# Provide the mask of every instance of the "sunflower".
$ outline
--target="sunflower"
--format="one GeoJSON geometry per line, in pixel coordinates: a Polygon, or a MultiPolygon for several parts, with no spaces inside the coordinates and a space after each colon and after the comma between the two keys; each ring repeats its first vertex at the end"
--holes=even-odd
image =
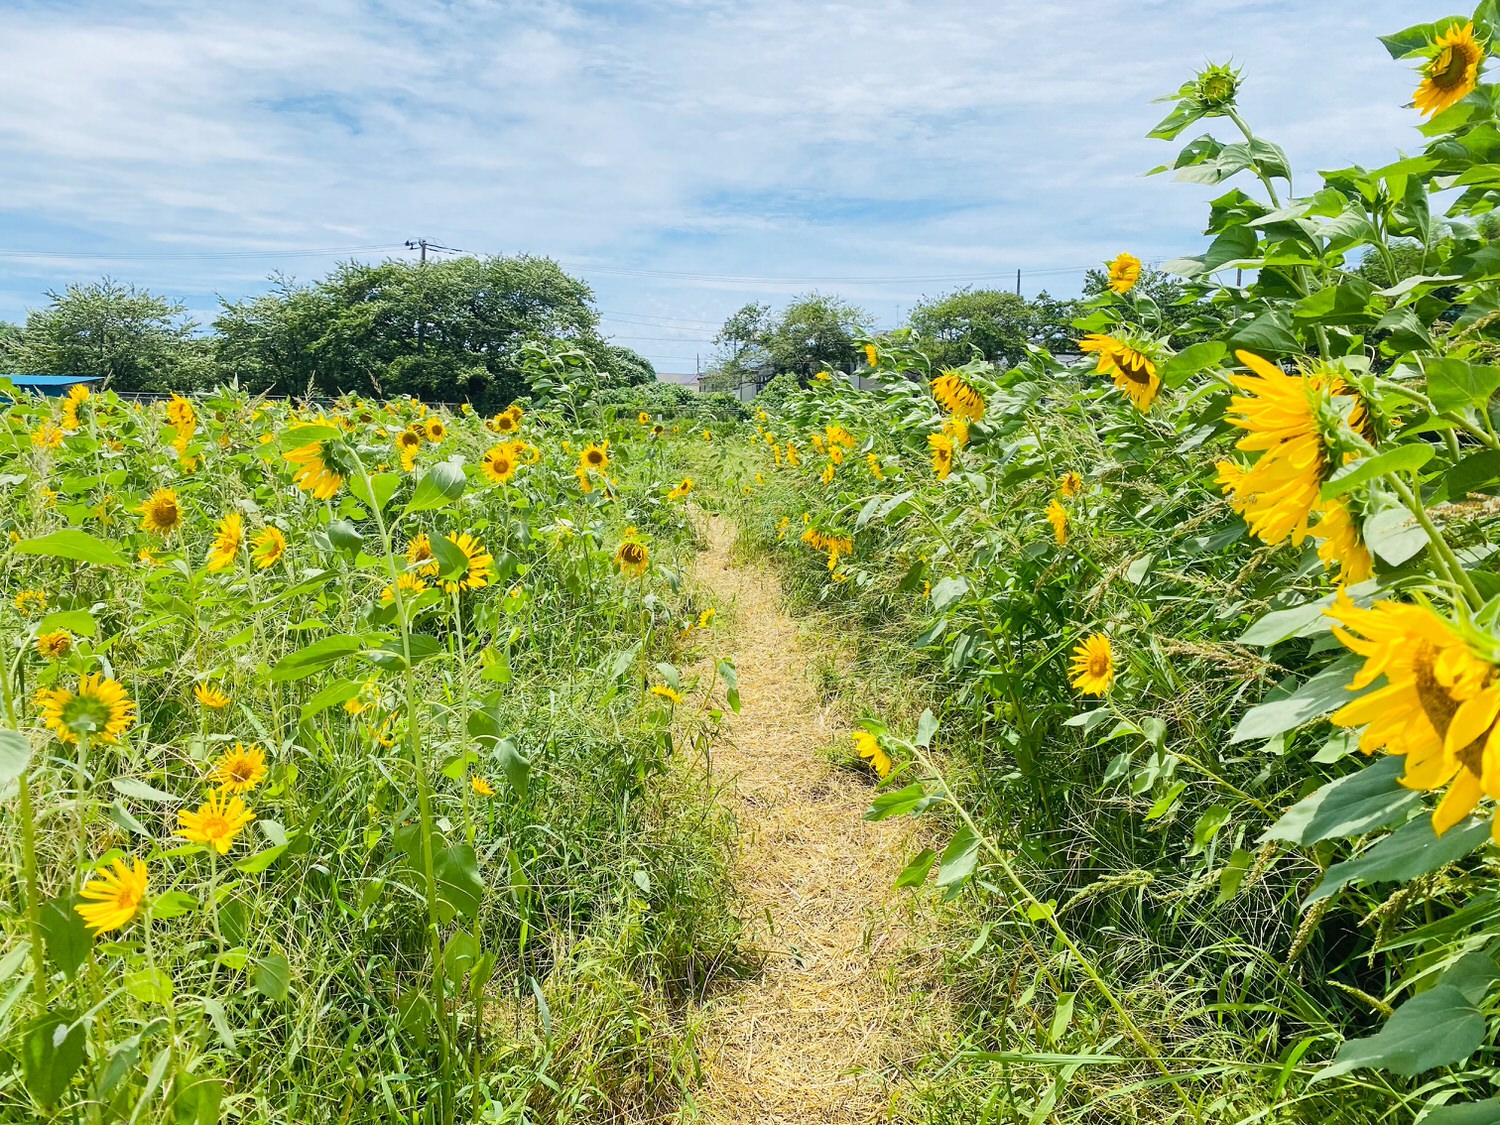
{"type": "Polygon", "coordinates": [[[1059,479],[1058,486],[1060,494],[1065,498],[1072,498],[1077,496],[1082,492],[1083,486],[1082,478],[1077,473],[1069,471],[1064,473],[1059,479]]]}
{"type": "Polygon", "coordinates": [[[841,446],[847,449],[853,449],[857,443],[852,434],[841,426],[835,425],[825,426],[825,436],[830,449],[835,446],[841,446]]]}
{"type": "Polygon", "coordinates": [[[62,659],[72,650],[72,635],[64,629],[38,635],[35,640],[35,646],[38,654],[48,661],[56,661],[62,659]]]}
{"type": "Polygon", "coordinates": [[[1479,67],[1485,51],[1475,36],[1473,22],[1461,26],[1456,23],[1433,42],[1434,53],[1423,69],[1423,79],[1413,96],[1415,107],[1425,116],[1436,114],[1455,104],[1476,88],[1479,67]]]}
{"type": "Polygon", "coordinates": [[[79,891],[79,897],[87,901],[76,903],[74,908],[94,935],[124,928],[138,915],[147,896],[149,870],[142,860],[132,857],[123,857],[115,860],[111,866],[98,869],[79,891]]]}
{"type": "Polygon", "coordinates": [[[871,344],[865,344],[864,351],[867,365],[872,368],[877,366],[878,362],[878,351],[875,345],[871,344]]]}
{"type": "Polygon", "coordinates": [[[386,586],[382,592],[381,597],[383,603],[389,604],[395,601],[398,588],[404,596],[415,596],[427,590],[429,585],[415,573],[403,573],[398,576],[395,584],[386,586]]]}
{"type": "Polygon", "coordinates": [[[243,518],[238,512],[232,512],[224,517],[219,526],[207,557],[207,569],[212,572],[224,570],[234,565],[244,539],[243,518]]]}
{"type": "Polygon", "coordinates": [[[1216,473],[1216,480],[1231,507],[1236,513],[1243,514],[1246,508],[1246,501],[1238,498],[1246,475],[1246,469],[1236,462],[1228,459],[1222,459],[1215,463],[1216,473]]]}
{"type": "Polygon", "coordinates": [[[465,573],[459,578],[443,580],[441,584],[444,591],[450,594],[481,588],[489,584],[492,574],[493,557],[485,551],[483,542],[466,532],[462,534],[449,533],[445,538],[463,553],[467,564],[465,573]]]}
{"type": "Polygon", "coordinates": [[[294,467],[294,483],[300,489],[310,493],[319,500],[330,500],[343,484],[345,474],[330,442],[320,440],[289,450],[284,456],[286,461],[294,467]]]}
{"type": "Polygon", "coordinates": [[[619,545],[613,562],[624,575],[638,577],[645,574],[649,561],[649,550],[647,546],[633,539],[628,538],[619,545]]]}
{"type": "Polygon", "coordinates": [[[1097,696],[1103,696],[1111,686],[1115,673],[1112,646],[1107,636],[1100,633],[1089,637],[1073,649],[1069,670],[1072,686],[1080,692],[1097,696]]]}
{"type": "Polygon", "coordinates": [[[1316,510],[1322,517],[1309,534],[1321,541],[1317,552],[1326,569],[1338,568],[1336,584],[1342,586],[1360,583],[1370,578],[1373,572],[1373,561],[1370,551],[1361,538],[1358,526],[1346,505],[1339,498],[1320,504],[1316,510]]]}
{"type": "Polygon", "coordinates": [[[941,431],[954,439],[956,447],[961,448],[968,444],[970,433],[970,423],[964,416],[954,414],[947,417],[941,431]]]}
{"type": "Polygon", "coordinates": [[[435,416],[426,420],[424,428],[424,435],[427,441],[434,443],[439,443],[445,438],[447,431],[443,421],[435,416]]]}
{"type": "Polygon", "coordinates": [[[21,614],[38,613],[44,611],[49,603],[49,598],[46,592],[40,589],[28,589],[18,592],[14,597],[12,603],[21,614]]]}
{"type": "Polygon", "coordinates": [[[696,627],[700,629],[705,629],[710,628],[716,615],[716,610],[711,607],[702,611],[697,620],[696,627]]]}
{"type": "Polygon", "coordinates": [[[942,433],[928,434],[927,442],[931,450],[933,472],[939,480],[946,480],[951,472],[954,460],[955,444],[954,440],[950,435],[942,433]]]}
{"type": "Polygon", "coordinates": [[[986,406],[983,396],[959,374],[953,371],[945,371],[932,381],[932,392],[935,399],[951,415],[971,421],[979,421],[984,417],[986,406]]]}
{"type": "Polygon", "coordinates": [[[284,556],[287,546],[286,536],[277,527],[268,525],[256,533],[251,540],[251,558],[258,570],[271,567],[284,556]]]}
{"type": "Polygon", "coordinates": [[[652,420],[650,414],[644,411],[640,411],[638,414],[638,424],[644,427],[652,424],[652,420]]]}
{"type": "Polygon", "coordinates": [[[1121,252],[1114,260],[1108,263],[1108,288],[1117,294],[1125,294],[1137,284],[1142,266],[1141,260],[1128,252],[1121,252]]]}
{"type": "Polygon", "coordinates": [[[181,525],[182,515],[176,491],[169,488],[158,488],[137,510],[142,516],[141,526],[145,531],[165,537],[170,534],[181,525]]]}
{"type": "Polygon", "coordinates": [[[1079,343],[1080,351],[1097,353],[1096,373],[1110,375],[1117,388],[1124,392],[1134,405],[1143,412],[1148,412],[1160,389],[1160,383],[1155,362],[1145,353],[1131,345],[1103,334],[1089,334],[1079,343]]]}
{"type": "Polygon", "coordinates": [[[32,444],[40,449],[49,450],[57,448],[62,445],[65,437],[63,430],[51,421],[45,421],[31,435],[32,444]]]}
{"type": "Polygon", "coordinates": [[[830,485],[834,482],[836,471],[836,466],[834,461],[830,459],[825,465],[824,469],[821,475],[822,482],[826,485],[830,485]]]}
{"type": "Polygon", "coordinates": [[[786,447],[786,460],[788,465],[793,468],[800,466],[800,454],[794,442],[788,441],[786,447]]]}
{"type": "Polygon", "coordinates": [[[509,444],[492,446],[481,458],[481,471],[488,480],[495,484],[503,484],[509,482],[514,476],[517,466],[513,447],[509,444]]]}
{"type": "Polygon", "coordinates": [[[494,432],[503,434],[514,433],[520,429],[522,415],[517,407],[513,406],[492,418],[489,428],[494,432]]]}
{"type": "Polygon", "coordinates": [[[228,794],[249,792],[261,783],[269,772],[264,751],[255,743],[248,747],[237,741],[233,749],[222,754],[214,763],[210,775],[217,788],[228,794]]]}
{"type": "Polygon", "coordinates": [[[590,443],[579,455],[579,466],[581,470],[602,472],[607,471],[610,463],[608,452],[609,441],[607,439],[602,443],[590,443]]]}
{"type": "MultiPolygon", "coordinates": [[[[1328,395],[1348,394],[1343,380],[1329,369],[1315,369],[1307,374],[1289,375],[1249,352],[1235,353],[1253,374],[1231,376],[1231,381],[1247,394],[1232,397],[1227,421],[1248,432],[1237,444],[1239,450],[1261,454],[1234,489],[1233,500],[1244,505],[1244,515],[1251,532],[1268,544],[1278,544],[1290,536],[1296,545],[1307,535],[1307,520],[1319,503],[1319,489],[1333,467],[1320,415],[1328,395]]],[[[1366,421],[1363,405],[1356,395],[1346,421],[1356,431],[1364,428],[1366,421]]]]}
{"type": "Polygon", "coordinates": [[[1048,521],[1051,525],[1056,541],[1059,546],[1065,545],[1068,539],[1069,521],[1067,510],[1055,499],[1048,503],[1045,514],[1048,521]]]}
{"type": "Polygon", "coordinates": [[[685,477],[679,484],[669,491],[667,498],[673,501],[686,498],[692,491],[694,487],[694,480],[690,477],[685,477]]]}
{"type": "Polygon", "coordinates": [[[665,700],[673,705],[679,705],[683,703],[683,697],[679,692],[666,685],[653,685],[649,690],[649,694],[665,700]]]}
{"type": "Polygon", "coordinates": [[[256,817],[239,796],[229,794],[224,788],[212,792],[206,802],[195,812],[179,810],[177,836],[188,841],[203,844],[222,856],[227,854],[237,836],[256,817]]]}
{"type": "Polygon", "coordinates": [[[879,456],[873,452],[866,453],[866,463],[873,477],[878,481],[883,481],[886,479],[879,456]]]}
{"type": "Polygon", "coordinates": [[[702,430],[702,437],[705,442],[712,442],[713,438],[713,433],[709,430],[702,430]]]}
{"type": "Polygon", "coordinates": [[[485,778],[478,775],[473,775],[470,780],[470,786],[473,792],[481,796],[490,797],[494,796],[496,791],[491,783],[485,778]]]}
{"type": "Polygon", "coordinates": [[[416,455],[420,450],[422,443],[422,436],[413,430],[409,428],[400,432],[395,440],[395,445],[404,471],[411,472],[415,466],[416,455]]]}
{"type": "Polygon", "coordinates": [[[865,730],[857,730],[851,733],[855,749],[860,758],[869,762],[881,779],[887,777],[892,767],[892,760],[875,735],[865,730]]]}
{"type": "MultiPolygon", "coordinates": [[[[1500,669],[1475,650],[1475,644],[1454,625],[1427,606],[1380,601],[1362,610],[1342,593],[1327,613],[1344,627],[1332,630],[1343,644],[1366,660],[1348,689],[1361,690],[1384,674],[1386,685],[1336,710],[1330,721],[1342,727],[1364,727],[1358,746],[1367,754],[1379,749],[1406,758],[1403,786],[1430,792],[1449,786],[1433,815],[1433,829],[1439,835],[1475,809],[1482,795],[1500,796],[1500,669]]],[[[1499,819],[1491,831],[1500,840],[1499,819]]]]}
{"type": "Polygon", "coordinates": [[[193,694],[196,700],[203,706],[211,710],[222,710],[230,705],[231,700],[229,695],[214,685],[206,683],[199,683],[194,685],[193,694]]]}
{"type": "Polygon", "coordinates": [[[36,699],[45,726],[54,732],[58,740],[66,744],[75,744],[81,734],[101,743],[114,743],[134,723],[136,706],[129,698],[123,686],[116,681],[96,673],[80,678],[75,690],[51,688],[38,692],[36,699]]]}
{"type": "Polygon", "coordinates": [[[580,465],[574,471],[581,492],[586,495],[590,494],[594,491],[592,483],[590,482],[587,469],[580,465]]]}
{"type": "Polygon", "coordinates": [[[439,570],[439,565],[433,553],[429,536],[425,533],[420,533],[408,541],[405,554],[412,572],[423,577],[435,577],[439,570]]]}
{"type": "Polygon", "coordinates": [[[166,407],[166,411],[169,423],[177,430],[178,441],[184,444],[197,428],[197,415],[193,404],[179,394],[173,393],[166,407]]]}

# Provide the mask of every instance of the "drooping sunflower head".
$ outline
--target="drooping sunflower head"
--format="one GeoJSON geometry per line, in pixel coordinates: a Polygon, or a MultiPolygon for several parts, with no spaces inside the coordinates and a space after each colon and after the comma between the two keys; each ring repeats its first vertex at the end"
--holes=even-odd
{"type": "Polygon", "coordinates": [[[1082,352],[1097,354],[1096,372],[1110,376],[1117,388],[1124,392],[1133,404],[1144,413],[1149,411],[1161,387],[1156,363],[1149,353],[1136,345],[1107,335],[1095,333],[1087,336],[1078,344],[1082,352]]]}
{"type": "Polygon", "coordinates": [[[1130,290],[1137,284],[1142,266],[1140,259],[1128,252],[1121,252],[1115,259],[1108,263],[1108,288],[1114,292],[1122,295],[1130,290]]]}
{"type": "Polygon", "coordinates": [[[168,421],[177,431],[177,440],[183,442],[191,437],[197,425],[197,415],[193,403],[175,392],[168,403],[166,409],[168,421]]]}
{"type": "MultiPolygon", "coordinates": [[[[1479,634],[1471,624],[1450,621],[1428,606],[1378,600],[1367,609],[1357,607],[1342,590],[1327,614],[1341,624],[1332,632],[1365,661],[1348,688],[1360,691],[1384,675],[1385,685],[1341,707],[1329,719],[1340,727],[1364,727],[1358,747],[1367,754],[1379,749],[1406,758],[1403,786],[1431,792],[1448,787],[1433,815],[1433,828],[1439,836],[1476,808],[1482,796],[1500,794],[1500,667],[1494,663],[1496,640],[1479,634]]],[[[1491,835],[1500,836],[1500,820],[1496,820],[1491,835]]]]}
{"type": "Polygon", "coordinates": [[[933,470],[938,479],[943,480],[948,478],[954,465],[955,443],[951,435],[944,433],[934,433],[928,435],[927,441],[931,452],[933,470]]]}
{"type": "Polygon", "coordinates": [[[137,509],[142,517],[141,525],[143,530],[165,537],[178,528],[182,522],[182,515],[176,491],[170,488],[159,488],[137,509]]]}
{"type": "Polygon", "coordinates": [[[1307,535],[1307,521],[1319,503],[1320,487],[1343,457],[1336,455],[1343,427],[1365,435],[1370,423],[1363,404],[1337,370],[1320,363],[1293,375],[1248,352],[1235,353],[1251,374],[1231,375],[1231,382],[1244,393],[1233,397],[1225,420],[1247,433],[1236,445],[1242,451],[1260,454],[1254,465],[1233,483],[1231,502],[1240,507],[1251,532],[1268,544],[1277,544],[1291,536],[1295,545],[1307,535]]]}
{"type": "Polygon", "coordinates": [[[287,451],[284,458],[293,468],[294,485],[321,500],[329,500],[336,494],[352,470],[342,452],[333,441],[318,440],[287,451]]]}
{"type": "Polygon", "coordinates": [[[137,916],[147,898],[149,869],[142,860],[131,856],[115,860],[111,866],[97,869],[81,889],[78,896],[83,900],[73,907],[95,935],[124,928],[137,916]]]}
{"type": "Polygon", "coordinates": [[[17,610],[23,614],[39,613],[45,610],[49,602],[48,594],[42,589],[26,589],[17,593],[13,599],[13,604],[17,610]]]}
{"type": "Polygon", "coordinates": [[[662,699],[673,705],[681,705],[684,697],[677,691],[667,685],[660,684],[652,686],[649,690],[649,694],[662,699]]]}
{"type": "Polygon", "coordinates": [[[466,532],[461,534],[449,533],[445,538],[462,552],[466,561],[464,573],[452,579],[445,579],[441,584],[445,592],[454,594],[487,586],[493,575],[493,558],[485,549],[484,544],[476,537],[466,532]]]}
{"type": "Polygon", "coordinates": [[[840,446],[846,449],[853,449],[857,443],[852,434],[841,426],[836,424],[826,426],[824,431],[827,442],[830,448],[840,446]]]}
{"type": "Polygon", "coordinates": [[[865,344],[864,351],[867,365],[872,368],[877,366],[879,357],[877,347],[873,344],[865,344]]]}
{"type": "Polygon", "coordinates": [[[1361,583],[1373,574],[1373,558],[1361,535],[1360,528],[1347,504],[1343,500],[1333,499],[1320,504],[1316,510],[1322,518],[1311,529],[1310,534],[1319,541],[1318,555],[1327,570],[1338,569],[1334,580],[1339,587],[1361,583]]]}
{"type": "Polygon", "coordinates": [[[1422,71],[1423,78],[1413,96],[1414,105],[1425,117],[1437,114],[1457,103],[1477,87],[1479,68],[1484,58],[1484,47],[1476,38],[1473,22],[1459,24],[1455,22],[1432,42],[1432,55],[1422,71]]]}
{"type": "Polygon", "coordinates": [[[44,724],[64,744],[76,744],[81,736],[93,741],[109,744],[115,743],[135,721],[136,706],[120,683],[96,673],[80,678],[75,690],[60,688],[43,689],[36,697],[44,724]]]}
{"type": "Polygon", "coordinates": [[[283,557],[287,548],[287,539],[280,529],[269,524],[256,533],[252,539],[252,547],[251,558],[258,570],[271,567],[283,557]]]}
{"type": "Polygon", "coordinates": [[[212,572],[222,571],[233,566],[237,558],[244,539],[243,518],[239,512],[231,512],[221,521],[207,557],[207,569],[212,572]]]}
{"type": "Polygon", "coordinates": [[[1052,528],[1057,544],[1061,546],[1067,544],[1069,524],[1067,510],[1054,498],[1046,507],[1046,517],[1052,528]]]}
{"type": "Polygon", "coordinates": [[[869,762],[880,778],[888,776],[892,767],[892,760],[876,736],[868,731],[861,729],[852,732],[851,736],[859,758],[869,762]]]}
{"type": "Polygon", "coordinates": [[[1072,686],[1081,693],[1101,696],[1108,692],[1115,675],[1112,647],[1108,637],[1101,633],[1096,633],[1078,644],[1072,651],[1069,671],[1072,686]]]}
{"type": "Polygon", "coordinates": [[[424,579],[413,573],[401,573],[394,584],[386,586],[382,592],[381,597],[382,603],[391,604],[395,602],[398,592],[404,597],[413,597],[426,591],[429,587],[424,579]]]}
{"type": "Polygon", "coordinates": [[[213,764],[210,777],[215,786],[227,793],[246,793],[258,786],[268,774],[268,766],[264,750],[257,744],[246,745],[237,741],[233,749],[222,754],[213,764]]]}
{"type": "Polygon", "coordinates": [[[491,783],[485,777],[478,775],[473,775],[470,780],[470,786],[473,792],[480,796],[491,797],[495,795],[496,791],[491,783]]]}
{"type": "Polygon", "coordinates": [[[228,707],[231,701],[230,696],[217,686],[207,683],[199,683],[194,686],[193,693],[196,700],[203,706],[211,710],[221,710],[228,707]]]}
{"type": "Polygon", "coordinates": [[[40,634],[36,637],[35,644],[36,650],[43,659],[54,662],[62,659],[71,651],[73,640],[71,634],[64,629],[52,632],[40,634]]]}
{"type": "Polygon", "coordinates": [[[65,437],[63,430],[49,420],[42,423],[31,435],[31,442],[38,448],[46,450],[54,449],[62,445],[65,437]]]}
{"type": "Polygon", "coordinates": [[[884,481],[886,477],[880,457],[872,451],[866,454],[866,463],[872,475],[878,481],[884,481]]]}
{"type": "Polygon", "coordinates": [[[932,391],[935,399],[951,415],[975,422],[982,420],[986,407],[984,397],[962,375],[953,371],[945,371],[932,381],[932,391]]]}
{"type": "Polygon", "coordinates": [[[195,811],[179,810],[177,836],[188,841],[203,844],[222,856],[227,854],[239,834],[256,817],[239,796],[230,794],[228,790],[221,788],[213,791],[206,802],[195,811]]]}
{"type": "Polygon", "coordinates": [[[608,451],[609,440],[599,443],[590,443],[579,455],[579,467],[586,471],[604,472],[608,469],[610,462],[608,451]]]}
{"type": "Polygon", "coordinates": [[[1067,471],[1059,479],[1058,486],[1060,494],[1065,498],[1072,498],[1077,496],[1082,492],[1083,486],[1082,478],[1075,472],[1067,471]]]}
{"type": "Polygon", "coordinates": [[[481,458],[481,472],[491,483],[500,484],[506,483],[514,477],[517,463],[513,447],[508,443],[490,448],[481,458]]]}
{"type": "Polygon", "coordinates": [[[649,550],[647,546],[628,536],[618,547],[614,560],[615,564],[625,576],[638,577],[645,574],[649,561],[649,550]]]}

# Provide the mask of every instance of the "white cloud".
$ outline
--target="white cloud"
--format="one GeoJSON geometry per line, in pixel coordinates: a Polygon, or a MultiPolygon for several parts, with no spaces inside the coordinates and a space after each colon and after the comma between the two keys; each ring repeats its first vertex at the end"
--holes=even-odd
{"type": "MultiPolygon", "coordinates": [[[[1138,175],[1174,150],[1143,137],[1164,107],[1149,105],[1207,59],[1233,58],[1247,68],[1246,113],[1264,134],[1284,144],[1307,185],[1314,168],[1387,161],[1397,146],[1416,147],[1409,66],[1388,61],[1374,36],[1447,11],[1432,0],[1374,0],[1360,7],[1238,0],[1071,0],[1046,4],[1013,0],[678,0],[667,3],[550,0],[187,5],[121,2],[13,9],[7,16],[7,66],[0,74],[0,164],[8,170],[0,246],[67,253],[67,258],[2,259],[0,316],[17,317],[50,286],[108,271],[212,310],[213,294],[244,295],[275,267],[307,277],[332,263],[321,257],[89,259],[89,254],[140,255],[399,243],[420,234],[472,251],[549,253],[567,261],[697,274],[796,278],[994,274],[1085,265],[1126,246],[1152,257],[1195,249],[1209,190],[1138,175]]],[[[742,299],[780,299],[812,284],[711,282],[594,274],[603,308],[695,322],[656,332],[605,318],[624,336],[666,337],[641,346],[669,369],[742,299]]],[[[821,285],[866,302],[884,323],[938,282],[821,285]]],[[[1077,275],[1035,273],[1056,293],[1076,287],[1077,275]]]]}

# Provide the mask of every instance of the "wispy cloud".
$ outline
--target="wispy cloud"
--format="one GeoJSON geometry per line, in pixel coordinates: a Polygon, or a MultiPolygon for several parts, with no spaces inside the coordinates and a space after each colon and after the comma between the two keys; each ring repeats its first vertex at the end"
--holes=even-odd
{"type": "Polygon", "coordinates": [[[1430,0],[1374,0],[1358,6],[1248,0],[1074,0],[1042,4],[1012,0],[635,0],[482,0],[189,5],[85,0],[71,4],[13,3],[6,12],[7,65],[0,73],[0,163],[7,171],[0,211],[0,249],[47,252],[0,258],[0,317],[19,318],[49,287],[107,272],[181,297],[206,318],[216,299],[260,291],[271,269],[314,277],[339,257],[277,250],[389,245],[424,235],[470,251],[550,253],[593,281],[609,327],[667,369],[689,368],[725,315],[746,299],[780,300],[806,288],[838,289],[890,324],[917,298],[952,286],[937,281],[815,283],[810,278],[922,278],[1022,274],[1026,290],[1076,291],[1080,268],[1125,247],[1159,258],[1197,247],[1207,189],[1138,175],[1171,151],[1142,137],[1162,108],[1150,104],[1207,59],[1232,58],[1247,69],[1246,112],[1264,134],[1283,143],[1308,185],[1315,169],[1387,161],[1398,147],[1416,148],[1409,68],[1389,62],[1375,36],[1448,11],[1430,0]],[[685,275],[677,278],[600,271],[617,266],[685,275]]]}

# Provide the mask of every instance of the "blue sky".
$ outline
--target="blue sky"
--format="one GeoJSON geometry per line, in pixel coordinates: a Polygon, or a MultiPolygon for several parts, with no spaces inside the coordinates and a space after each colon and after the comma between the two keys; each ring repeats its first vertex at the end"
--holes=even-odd
{"type": "Polygon", "coordinates": [[[841,293],[893,325],[915,301],[968,283],[1012,285],[1020,267],[1024,292],[1077,293],[1085,268],[1126,248],[1149,260],[1198,251],[1209,188],[1140,175],[1176,150],[1143,137],[1165,109],[1152,103],[1206,61],[1230,58],[1246,69],[1242,106],[1259,133],[1287,148],[1305,194],[1318,168],[1381,164],[1420,146],[1410,64],[1391,62],[1375,37],[1458,10],[1429,0],[1131,0],[844,0],[659,0],[653,3],[543,0],[341,0],[325,3],[0,2],[5,54],[0,86],[0,319],[19,320],[53,288],[106,274],[177,297],[207,321],[219,301],[261,292],[273,270],[311,280],[342,258],[404,254],[403,241],[422,236],[465,251],[553,255],[595,287],[606,330],[668,371],[690,371],[724,317],[750,299],[779,304],[810,289],[841,293]]]}

